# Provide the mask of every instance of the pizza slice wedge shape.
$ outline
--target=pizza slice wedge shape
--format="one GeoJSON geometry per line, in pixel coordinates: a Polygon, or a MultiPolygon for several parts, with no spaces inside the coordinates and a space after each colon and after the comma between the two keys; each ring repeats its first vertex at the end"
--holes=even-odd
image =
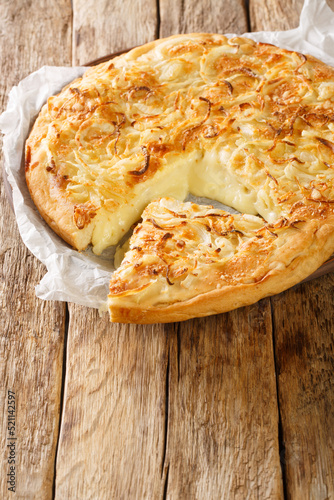
{"type": "Polygon", "coordinates": [[[128,248],[120,265],[111,278],[108,305],[111,321],[125,323],[164,323],[221,313],[254,303],[263,298],[280,292],[298,283],[312,273],[331,255],[334,243],[332,214],[323,215],[324,209],[316,210],[313,204],[297,204],[292,208],[288,217],[281,217],[271,224],[259,216],[244,214],[233,214],[210,206],[187,202],[181,202],[171,198],[161,198],[150,203],[143,212],[141,222],[136,226],[128,243],[128,248]]]}

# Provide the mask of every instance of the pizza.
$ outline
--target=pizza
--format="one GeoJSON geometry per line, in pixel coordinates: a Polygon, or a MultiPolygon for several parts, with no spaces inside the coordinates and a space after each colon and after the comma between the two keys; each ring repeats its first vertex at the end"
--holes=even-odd
{"type": "Polygon", "coordinates": [[[175,321],[222,312],[248,304],[281,291],[301,281],[327,260],[334,250],[333,178],[334,174],[334,69],[312,57],[241,37],[228,38],[217,34],[186,34],[152,42],[90,69],[44,105],[26,142],[25,160],[26,180],[34,203],[50,227],[79,252],[91,245],[96,255],[119,243],[132,226],[136,224],[123,260],[111,278],[108,302],[112,321],[143,323],[175,321]],[[188,193],[212,199],[236,209],[239,215],[185,201],[188,193]]]}

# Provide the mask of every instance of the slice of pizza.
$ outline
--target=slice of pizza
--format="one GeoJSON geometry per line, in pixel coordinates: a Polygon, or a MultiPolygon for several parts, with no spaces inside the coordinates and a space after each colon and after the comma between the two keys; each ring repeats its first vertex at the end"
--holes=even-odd
{"type": "Polygon", "coordinates": [[[121,264],[111,278],[108,304],[111,320],[115,322],[149,323],[179,321],[224,312],[253,303],[264,297],[278,293],[299,282],[319,267],[332,251],[334,240],[331,224],[323,224],[324,210],[316,211],[313,204],[296,204],[288,217],[282,217],[270,224],[258,215],[234,214],[208,206],[199,205],[189,202],[180,202],[170,198],[162,198],[150,203],[143,212],[142,221],[136,227],[127,245],[128,249],[121,264]]]}

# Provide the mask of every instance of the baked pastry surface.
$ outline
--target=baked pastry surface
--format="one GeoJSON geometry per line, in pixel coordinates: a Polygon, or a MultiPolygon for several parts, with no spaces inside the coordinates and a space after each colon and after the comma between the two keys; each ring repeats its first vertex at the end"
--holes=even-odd
{"type": "Polygon", "coordinates": [[[112,279],[109,300],[112,320],[140,322],[169,321],[228,310],[280,291],[300,281],[322,264],[334,250],[333,221],[334,131],[334,70],[312,57],[239,37],[229,39],[222,35],[188,34],[155,41],[89,70],[80,78],[49,99],[37,119],[26,144],[26,180],[34,202],[47,223],[66,241],[80,251],[91,243],[96,254],[117,243],[144,211],[143,222],[133,237],[130,253],[112,279]],[[239,217],[205,207],[180,203],[189,193],[217,200],[241,212],[239,217]],[[184,241],[184,249],[178,248],[177,241],[184,241]],[[176,220],[167,217],[171,209],[176,220]]]}
{"type": "Polygon", "coordinates": [[[253,303],[264,297],[278,293],[299,282],[320,266],[324,255],[329,256],[334,246],[333,221],[324,223],[323,214],[313,212],[312,207],[299,206],[294,209],[289,218],[282,217],[270,224],[258,216],[243,214],[234,214],[208,206],[199,205],[188,202],[183,203],[167,197],[153,202],[144,210],[142,222],[136,227],[130,239],[130,245],[120,266],[111,278],[108,302],[111,318],[115,322],[151,323],[177,321],[224,312],[253,303]]]}

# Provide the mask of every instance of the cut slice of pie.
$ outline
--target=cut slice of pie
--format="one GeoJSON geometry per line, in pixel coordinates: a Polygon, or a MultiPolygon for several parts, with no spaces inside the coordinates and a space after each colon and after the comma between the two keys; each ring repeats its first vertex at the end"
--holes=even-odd
{"type": "Polygon", "coordinates": [[[231,213],[208,206],[202,206],[188,202],[180,202],[170,198],[163,198],[150,203],[143,213],[142,222],[136,226],[129,243],[129,248],[120,266],[111,278],[108,304],[111,320],[117,322],[149,323],[179,321],[224,312],[253,303],[264,297],[278,293],[299,282],[315,270],[332,252],[334,241],[332,226],[334,217],[330,214],[331,223],[323,223],[328,211],[325,206],[317,211],[312,203],[306,204],[295,203],[288,217],[280,217],[273,223],[268,223],[259,216],[231,213]]]}

